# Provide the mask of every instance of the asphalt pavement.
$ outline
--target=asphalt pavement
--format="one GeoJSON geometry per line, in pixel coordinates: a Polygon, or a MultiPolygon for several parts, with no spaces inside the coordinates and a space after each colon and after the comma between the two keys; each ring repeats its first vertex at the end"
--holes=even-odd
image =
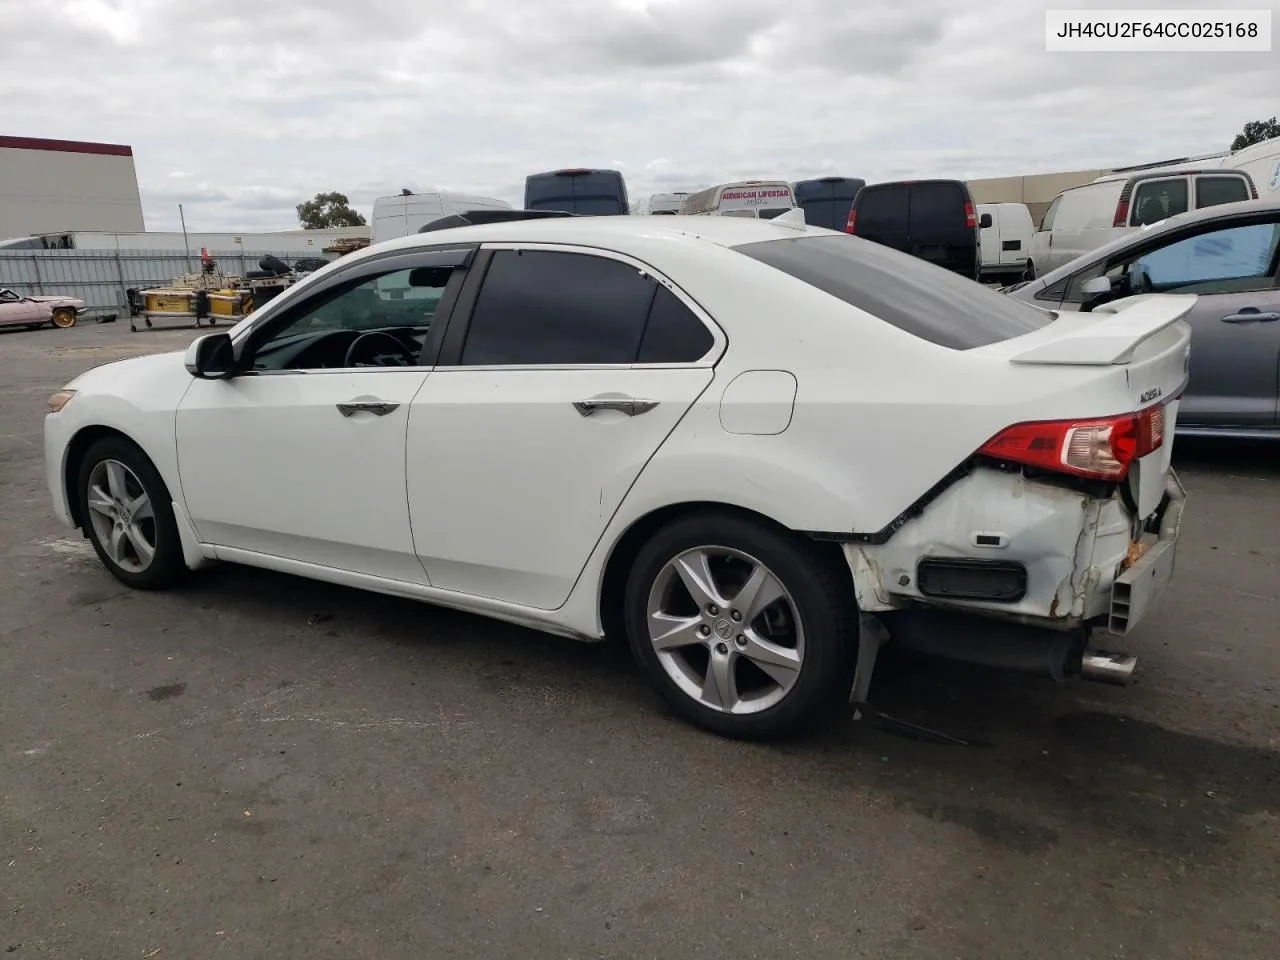
{"type": "Polygon", "coordinates": [[[3,957],[169,960],[212,958],[793,958],[1160,958],[1274,958],[1280,925],[1280,450],[1224,443],[1178,443],[1175,461],[1190,495],[1175,580],[1163,603],[1123,646],[1141,659],[1131,688],[1052,683],[898,657],[883,661],[872,696],[888,714],[967,740],[967,746],[921,742],[851,718],[806,741],[765,747],[716,739],[669,716],[628,658],[607,645],[581,645],[460,613],[243,568],[218,566],[173,593],[130,592],[107,575],[86,542],[54,520],[42,469],[41,422],[47,395],[85,368],[123,356],[183,348],[195,330],[131,332],[121,323],[0,334],[0,940],[3,957]]]}

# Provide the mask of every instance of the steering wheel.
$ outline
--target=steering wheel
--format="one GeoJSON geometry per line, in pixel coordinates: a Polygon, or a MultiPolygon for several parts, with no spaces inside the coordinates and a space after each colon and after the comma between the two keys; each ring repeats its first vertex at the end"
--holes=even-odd
{"type": "Polygon", "coordinates": [[[397,338],[383,331],[372,331],[362,334],[352,341],[345,355],[344,367],[369,366],[414,366],[418,359],[413,351],[397,338]]]}

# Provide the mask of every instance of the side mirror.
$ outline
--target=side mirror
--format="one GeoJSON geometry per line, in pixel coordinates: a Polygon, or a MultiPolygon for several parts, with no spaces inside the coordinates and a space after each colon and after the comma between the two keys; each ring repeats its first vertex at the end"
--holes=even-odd
{"type": "Polygon", "coordinates": [[[1111,279],[1104,275],[1092,278],[1084,283],[1081,289],[1083,295],[1090,298],[1101,296],[1108,295],[1112,292],[1113,288],[1111,279]]]}
{"type": "Polygon", "coordinates": [[[993,223],[993,219],[991,213],[983,213],[980,218],[979,223],[980,228],[987,228],[991,227],[993,223]]]}
{"type": "Polygon", "coordinates": [[[235,357],[233,345],[229,335],[223,332],[203,336],[193,341],[187,349],[184,360],[186,368],[193,377],[204,379],[222,379],[230,377],[234,373],[235,357]]]}

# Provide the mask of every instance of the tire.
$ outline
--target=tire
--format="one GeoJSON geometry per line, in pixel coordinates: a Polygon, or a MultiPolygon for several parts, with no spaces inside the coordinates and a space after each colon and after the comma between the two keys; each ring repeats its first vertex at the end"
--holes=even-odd
{"type": "Polygon", "coordinates": [[[1021,279],[1028,282],[1036,279],[1036,271],[1034,263],[1032,260],[1028,259],[1021,279]]]}
{"type": "Polygon", "coordinates": [[[624,612],[631,651],[670,708],[689,722],[726,737],[757,741],[791,736],[811,728],[847,699],[856,657],[857,620],[851,580],[807,538],[724,512],[682,517],[659,531],[639,551],[625,586],[624,612]],[[711,579],[713,586],[702,598],[725,602],[697,608],[689,584],[691,570],[711,579]],[[734,608],[744,581],[765,584],[769,594],[756,594],[755,611],[734,608]],[[668,644],[655,644],[650,631],[650,606],[668,618],[654,633],[668,632],[668,644]],[[748,579],[761,571],[773,578],[748,579]],[[761,606],[772,595],[778,599],[761,606]]]}
{"type": "Polygon", "coordinates": [[[102,563],[115,578],[128,586],[139,589],[163,589],[180,581],[187,572],[170,493],[155,467],[136,444],[122,437],[111,436],[95,441],[87,451],[78,471],[76,492],[85,531],[102,563]],[[148,559],[138,539],[152,549],[148,559]],[[139,508],[139,494],[146,494],[147,503],[139,508]],[[112,536],[118,531],[120,544],[113,548],[117,538],[112,536]]]}
{"type": "Polygon", "coordinates": [[[75,310],[71,308],[55,308],[52,312],[51,321],[54,326],[61,329],[68,329],[75,326],[77,321],[77,316],[75,310]]]}

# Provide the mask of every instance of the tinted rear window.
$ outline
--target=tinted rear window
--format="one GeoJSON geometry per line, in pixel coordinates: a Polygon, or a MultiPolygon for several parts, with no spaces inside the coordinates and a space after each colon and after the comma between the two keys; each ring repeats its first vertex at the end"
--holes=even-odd
{"type": "Polygon", "coordinates": [[[1053,321],[1054,315],[994,291],[954,273],[892,249],[854,237],[830,235],[758,242],[735,247],[736,251],[775,268],[863,310],[904,331],[938,345],[961,350],[984,346],[1029,333],[1053,321]]]}
{"type": "Polygon", "coordinates": [[[937,230],[964,229],[966,221],[965,211],[966,195],[957,185],[945,183],[920,183],[912,186],[910,205],[912,234],[925,230],[937,230]]]}
{"type": "Polygon", "coordinates": [[[1247,185],[1241,177],[1198,177],[1196,183],[1196,206],[1200,208],[1228,203],[1244,201],[1251,198],[1247,185]]]}
{"type": "Polygon", "coordinates": [[[534,175],[526,181],[526,209],[545,210],[562,210],[590,215],[615,214],[627,214],[624,185],[617,175],[606,173],[590,173],[573,175],[534,175]]]}
{"type": "Polygon", "coordinates": [[[865,185],[865,181],[855,178],[840,178],[831,180],[819,179],[797,182],[793,188],[797,203],[821,200],[839,200],[852,201],[861,187],[865,185]]]}
{"type": "Polygon", "coordinates": [[[857,231],[905,230],[908,213],[908,191],[906,186],[896,187],[864,189],[859,195],[856,203],[858,214],[856,226],[857,231]]]}

